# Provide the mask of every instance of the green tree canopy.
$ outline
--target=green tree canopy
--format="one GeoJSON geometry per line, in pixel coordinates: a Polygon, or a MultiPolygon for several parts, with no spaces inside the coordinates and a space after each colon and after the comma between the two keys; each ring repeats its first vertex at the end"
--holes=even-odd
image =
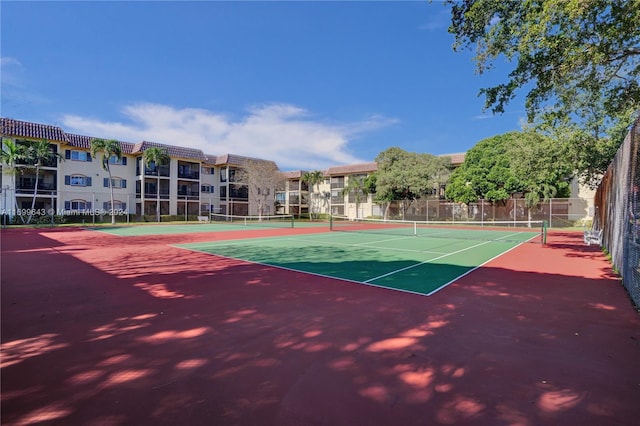
{"type": "Polygon", "coordinates": [[[529,83],[534,84],[526,98],[526,107],[531,118],[543,107],[553,105],[556,112],[569,116],[589,104],[600,103],[606,115],[614,117],[625,113],[630,107],[637,108],[640,101],[640,2],[624,0],[529,0],[517,1],[465,0],[452,2],[452,23],[449,30],[456,38],[454,49],[469,48],[476,50],[476,62],[480,73],[490,69],[494,60],[501,56],[516,63],[509,76],[509,81],[481,91],[486,97],[486,106],[492,108],[494,112],[503,112],[505,106],[514,96],[516,90],[529,83]]]}
{"type": "Polygon", "coordinates": [[[446,190],[447,198],[467,204],[483,198],[494,203],[503,202],[515,193],[523,193],[531,206],[535,205],[542,199],[548,199],[555,196],[561,197],[570,195],[569,181],[572,175],[572,168],[561,146],[555,143],[550,139],[534,132],[512,132],[482,140],[467,152],[464,163],[453,172],[446,190]]]}
{"type": "Polygon", "coordinates": [[[20,149],[22,159],[25,160],[27,167],[34,169],[35,179],[31,208],[28,215],[26,223],[29,224],[33,218],[38,191],[40,173],[42,167],[50,166],[52,162],[62,161],[65,159],[54,149],[54,145],[50,144],[48,140],[39,140],[35,141],[27,141],[20,149]]]}
{"type": "Polygon", "coordinates": [[[374,184],[376,193],[376,201],[402,200],[406,201],[413,200],[432,193],[437,189],[439,184],[446,181],[450,173],[450,159],[446,157],[438,157],[428,154],[422,154],[409,152],[397,147],[392,147],[380,153],[376,158],[378,169],[375,175],[375,181],[367,183],[374,184]]]}
{"type": "Polygon", "coordinates": [[[344,196],[352,195],[355,202],[356,208],[356,218],[359,218],[359,207],[362,202],[365,201],[369,193],[368,188],[369,186],[365,183],[366,177],[362,175],[350,175],[347,184],[340,193],[344,196]]]}
{"type": "Polygon", "coordinates": [[[111,212],[112,224],[115,225],[116,223],[115,217],[114,198],[113,180],[110,165],[110,158],[114,157],[119,161],[122,157],[121,143],[116,140],[107,140],[96,138],[91,141],[91,156],[95,158],[100,154],[102,154],[101,163],[102,167],[108,174],[110,192],[111,212]]]}
{"type": "Polygon", "coordinates": [[[160,173],[159,166],[166,164],[170,162],[170,156],[165,148],[157,147],[150,147],[143,152],[143,160],[144,164],[148,167],[152,164],[154,165],[158,177],[156,187],[156,218],[157,222],[160,222],[160,173]]]}
{"type": "Polygon", "coordinates": [[[315,208],[318,197],[314,200],[312,196],[321,197],[320,193],[313,190],[324,180],[323,172],[318,170],[308,172],[304,172],[300,179],[308,184],[310,196],[308,201],[309,205],[309,213],[310,221],[314,219],[315,208]]]}
{"type": "Polygon", "coordinates": [[[496,113],[504,112],[506,106],[516,95],[518,89],[527,90],[525,105],[530,123],[547,132],[561,143],[568,143],[570,157],[583,182],[593,182],[605,169],[624,137],[624,131],[633,122],[633,115],[640,105],[640,2],[625,0],[529,0],[515,1],[471,0],[451,1],[452,21],[448,31],[455,35],[454,50],[469,49],[474,50],[478,73],[489,71],[498,59],[504,59],[514,65],[506,81],[493,87],[484,88],[479,92],[485,96],[485,107],[496,113]]]}

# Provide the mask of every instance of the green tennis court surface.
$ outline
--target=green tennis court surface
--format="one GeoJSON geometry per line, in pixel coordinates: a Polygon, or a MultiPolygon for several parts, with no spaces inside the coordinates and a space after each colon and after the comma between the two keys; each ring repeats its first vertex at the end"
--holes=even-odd
{"type": "Polygon", "coordinates": [[[104,232],[109,234],[127,237],[129,236],[163,235],[174,234],[193,233],[243,230],[249,227],[239,224],[202,223],[204,224],[191,224],[157,225],[153,224],[145,225],[113,226],[97,227],[87,228],[89,229],[104,232]]]}
{"type": "Polygon", "coordinates": [[[443,235],[428,237],[419,237],[411,235],[385,235],[378,233],[333,232],[276,238],[263,238],[177,245],[186,249],[292,270],[425,295],[429,295],[490,260],[537,236],[534,231],[496,231],[491,237],[484,230],[480,239],[474,239],[473,232],[447,237],[443,235]]]}
{"type": "MultiPolygon", "coordinates": [[[[262,229],[279,228],[291,228],[291,225],[286,223],[280,224],[250,224],[230,222],[213,222],[200,224],[196,223],[158,224],[133,225],[123,226],[115,226],[93,227],[87,229],[94,230],[124,237],[133,236],[162,235],[192,233],[233,231],[262,229]]],[[[296,224],[295,227],[304,227],[304,224],[296,224]]]]}

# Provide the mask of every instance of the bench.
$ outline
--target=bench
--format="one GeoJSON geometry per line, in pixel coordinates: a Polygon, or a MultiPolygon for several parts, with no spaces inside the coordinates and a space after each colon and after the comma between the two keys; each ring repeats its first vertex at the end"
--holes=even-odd
{"type": "Polygon", "coordinates": [[[208,223],[210,220],[211,219],[207,216],[199,216],[197,217],[199,222],[203,222],[208,223]]]}
{"type": "Polygon", "coordinates": [[[601,245],[602,241],[602,235],[603,231],[601,230],[591,230],[587,231],[584,231],[584,241],[587,245],[596,244],[601,245]]]}

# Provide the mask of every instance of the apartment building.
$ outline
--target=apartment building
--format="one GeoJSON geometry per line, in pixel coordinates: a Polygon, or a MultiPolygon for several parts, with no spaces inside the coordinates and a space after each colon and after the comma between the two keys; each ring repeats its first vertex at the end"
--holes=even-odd
{"type": "MultiPolygon", "coordinates": [[[[256,190],[239,180],[237,171],[251,161],[267,162],[276,166],[271,161],[230,154],[212,155],[196,149],[145,141],[134,143],[121,141],[122,159],[110,158],[111,182],[99,159],[92,158],[90,152],[92,137],[68,133],[60,127],[5,118],[0,118],[0,137],[25,145],[30,141],[47,140],[51,150],[64,160],[43,162],[37,180],[35,170],[23,161],[16,162],[15,167],[3,163],[0,184],[0,210],[12,217],[18,210],[27,212],[33,208],[37,214],[79,214],[106,215],[112,208],[120,214],[154,217],[159,206],[160,215],[185,216],[203,215],[209,212],[239,215],[257,215],[259,208],[252,193],[256,190]],[[144,163],[144,152],[153,146],[165,150],[171,160],[166,164],[144,163]],[[115,195],[112,207],[110,194],[112,186],[115,195]]],[[[385,206],[373,202],[373,195],[347,191],[350,179],[363,178],[378,170],[376,162],[331,167],[323,171],[323,181],[311,188],[305,180],[303,170],[285,172],[284,187],[269,189],[269,194],[275,194],[275,201],[262,206],[260,214],[292,214],[297,216],[313,214],[328,214],[351,217],[382,217],[385,206]]],[[[573,181],[572,198],[549,204],[547,209],[550,223],[553,215],[571,218],[593,217],[593,192],[573,181]]],[[[432,203],[420,208],[425,211],[424,218],[429,219],[434,202],[445,203],[443,187],[434,194],[432,203]]],[[[464,163],[465,153],[449,154],[454,168],[464,163]]],[[[438,217],[443,215],[439,204],[436,208],[438,217]]]]}
{"type": "MultiPolygon", "coordinates": [[[[256,207],[251,205],[248,186],[237,179],[236,171],[248,161],[268,161],[233,154],[217,155],[206,154],[200,150],[146,141],[135,143],[121,141],[122,158],[110,158],[111,181],[100,160],[90,156],[91,142],[95,137],[67,133],[61,127],[5,118],[0,118],[0,135],[3,140],[8,139],[19,145],[24,145],[32,141],[48,141],[51,152],[60,157],[41,164],[37,180],[34,168],[19,159],[15,165],[2,164],[0,207],[4,213],[13,216],[18,211],[35,210],[36,215],[54,212],[58,214],[107,214],[113,208],[120,214],[146,215],[154,216],[159,205],[161,215],[198,215],[208,212],[244,215],[257,213],[256,207]],[[144,152],[151,147],[161,148],[169,155],[168,164],[145,163],[144,152]],[[110,192],[112,186],[115,200],[112,207],[110,192]]],[[[273,210],[263,214],[274,214],[273,210]]]]}
{"type": "Polygon", "coordinates": [[[352,217],[364,217],[379,214],[380,207],[373,202],[373,196],[369,194],[358,194],[353,191],[345,191],[349,184],[349,179],[364,178],[377,170],[377,164],[374,162],[331,167],[322,172],[323,176],[323,181],[311,189],[303,177],[306,171],[301,170],[284,173],[286,182],[285,187],[276,193],[276,200],[281,213],[297,215],[306,215],[310,213],[319,214],[327,214],[352,217]]]}

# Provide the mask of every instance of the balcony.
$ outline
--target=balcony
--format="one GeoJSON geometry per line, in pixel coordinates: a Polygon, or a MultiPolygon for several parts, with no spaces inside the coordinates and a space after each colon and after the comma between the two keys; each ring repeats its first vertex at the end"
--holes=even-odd
{"type": "Polygon", "coordinates": [[[178,178],[185,179],[199,180],[201,174],[197,171],[179,171],[178,174],[178,178]]]}
{"type": "MultiPolygon", "coordinates": [[[[18,182],[16,186],[16,192],[19,193],[33,194],[35,191],[35,182],[18,182]]],[[[54,183],[38,182],[38,193],[53,192],[57,191],[57,185],[54,183]]]]}
{"type": "Polygon", "coordinates": [[[146,177],[147,176],[152,176],[169,177],[170,175],[170,170],[169,166],[163,165],[164,166],[154,167],[145,167],[144,172],[146,177]]]}
{"type": "Polygon", "coordinates": [[[199,180],[200,176],[200,163],[195,163],[180,161],[178,161],[178,178],[185,179],[195,180],[199,180]]]}
{"type": "MultiPolygon", "coordinates": [[[[157,199],[157,195],[156,192],[148,192],[146,193],[145,194],[145,199],[148,200],[153,199],[153,200],[157,199]]],[[[160,198],[161,200],[165,200],[170,198],[170,194],[167,192],[160,191],[160,198]]],[[[136,197],[139,198],[141,194],[136,194],[136,197]]]]}

